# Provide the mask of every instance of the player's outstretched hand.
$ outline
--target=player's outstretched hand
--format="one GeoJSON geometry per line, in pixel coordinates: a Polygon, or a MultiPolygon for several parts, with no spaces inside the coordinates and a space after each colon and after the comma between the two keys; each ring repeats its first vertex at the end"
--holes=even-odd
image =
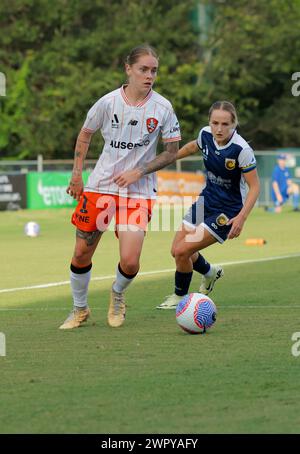
{"type": "Polygon", "coordinates": [[[120,187],[127,187],[131,184],[134,183],[140,179],[142,175],[142,173],[140,169],[132,169],[119,174],[115,177],[113,181],[120,187]]]}

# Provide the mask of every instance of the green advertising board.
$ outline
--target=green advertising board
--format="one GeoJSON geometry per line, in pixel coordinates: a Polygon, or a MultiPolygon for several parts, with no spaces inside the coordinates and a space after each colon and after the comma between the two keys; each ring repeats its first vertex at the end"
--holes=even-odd
{"type": "MultiPolygon", "coordinates": [[[[75,206],[77,202],[69,195],[66,192],[71,176],[71,172],[54,172],[31,172],[27,174],[27,208],[34,209],[65,208],[75,206]]],[[[83,172],[83,179],[85,183],[89,174],[88,172],[83,172]]]]}

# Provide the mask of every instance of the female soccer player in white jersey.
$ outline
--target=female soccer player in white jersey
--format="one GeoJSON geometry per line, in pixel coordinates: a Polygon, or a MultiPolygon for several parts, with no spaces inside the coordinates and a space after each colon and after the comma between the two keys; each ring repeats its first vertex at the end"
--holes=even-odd
{"type": "Polygon", "coordinates": [[[179,124],[170,102],[152,89],[158,70],[158,58],[154,49],[146,44],[133,49],[126,59],[125,68],[128,79],[128,83],[100,98],[89,111],[85,122],[77,138],[72,176],[67,192],[79,202],[72,217],[72,222],[76,227],[76,242],[71,264],[70,276],[74,307],[70,315],[60,327],[62,329],[72,329],[80,326],[90,315],[87,298],[92,265],[92,258],[102,235],[107,229],[114,214],[116,223],[116,234],[119,240],[120,259],[116,272],[116,277],[112,287],[108,315],[108,324],[113,327],[121,327],[125,318],[125,305],[124,292],[139,271],[139,261],[147,225],[151,217],[151,212],[156,195],[157,187],[155,172],[175,161],[179,146],[180,134],[179,124]],[[105,142],[101,155],[84,188],[82,178],[83,163],[87,153],[92,136],[99,129],[105,142]],[[157,145],[160,135],[165,145],[164,151],[156,157],[157,145]]]}
{"type": "Polygon", "coordinates": [[[235,107],[227,101],[218,101],[212,105],[209,111],[209,126],[202,128],[197,139],[188,143],[178,151],[177,160],[195,153],[201,149],[206,171],[206,186],[195,203],[191,207],[184,218],[181,229],[176,233],[173,243],[171,252],[176,261],[175,288],[174,294],[168,296],[164,302],[157,306],[158,309],[175,309],[178,303],[188,292],[194,269],[202,275],[202,281],[199,291],[204,294],[209,294],[212,290],[217,279],[223,276],[223,269],[219,266],[212,266],[204,258],[199,251],[217,242],[222,243],[227,239],[231,239],[239,236],[246,220],[258,197],[260,188],[256,167],[256,162],[253,151],[247,142],[237,133],[236,129],[238,122],[235,107]],[[245,183],[247,183],[249,190],[246,196],[245,189],[245,183]]]}

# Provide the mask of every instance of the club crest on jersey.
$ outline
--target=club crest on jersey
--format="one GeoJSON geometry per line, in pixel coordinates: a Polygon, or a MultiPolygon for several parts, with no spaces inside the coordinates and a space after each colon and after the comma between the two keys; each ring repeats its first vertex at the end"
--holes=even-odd
{"type": "Polygon", "coordinates": [[[225,166],[227,170],[231,170],[235,169],[236,165],[236,161],[235,159],[225,158],[225,166]]]}
{"type": "Polygon", "coordinates": [[[216,222],[218,226],[222,226],[226,225],[229,219],[224,213],[222,213],[216,218],[216,222]]]}
{"type": "Polygon", "coordinates": [[[149,133],[150,133],[154,132],[158,124],[158,120],[153,117],[149,118],[146,121],[147,128],[149,133]]]}

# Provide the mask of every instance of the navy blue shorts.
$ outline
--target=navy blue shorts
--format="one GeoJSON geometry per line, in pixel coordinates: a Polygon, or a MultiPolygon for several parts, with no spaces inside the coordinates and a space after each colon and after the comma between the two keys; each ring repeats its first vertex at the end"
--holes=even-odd
{"type": "Polygon", "coordinates": [[[237,215],[240,211],[241,207],[232,210],[227,207],[223,209],[218,209],[210,207],[207,203],[204,202],[204,197],[200,196],[193,204],[189,209],[183,219],[183,223],[188,226],[197,228],[197,226],[201,225],[207,230],[219,241],[217,242],[223,243],[227,238],[227,236],[231,228],[231,225],[226,225],[229,220],[237,215]]]}

